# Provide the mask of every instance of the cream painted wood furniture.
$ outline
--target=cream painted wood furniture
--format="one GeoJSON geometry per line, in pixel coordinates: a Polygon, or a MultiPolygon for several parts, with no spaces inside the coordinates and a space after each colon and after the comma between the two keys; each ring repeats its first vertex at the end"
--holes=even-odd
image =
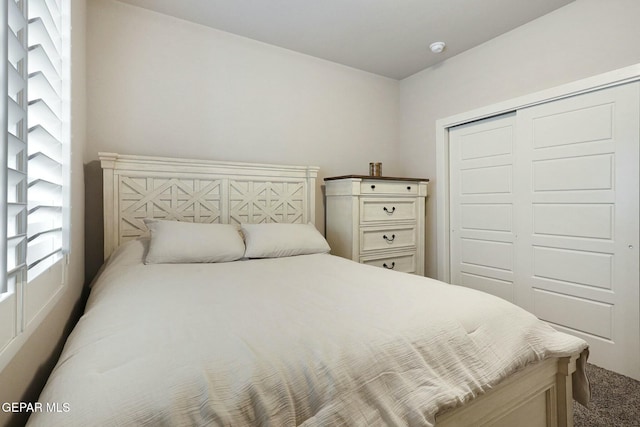
{"type": "Polygon", "coordinates": [[[98,153],[103,170],[104,202],[104,254],[105,260],[121,243],[147,234],[144,218],[169,219],[193,222],[234,224],[271,222],[286,223],[315,223],[315,191],[318,167],[257,164],[143,156],[108,153],[98,153]]]}
{"type": "Polygon", "coordinates": [[[576,357],[560,359],[549,359],[531,366],[513,375],[485,394],[454,410],[444,411],[436,416],[436,427],[536,427],[540,426],[551,427],[573,427],[573,407],[571,374],[576,368],[576,357]]]}
{"type": "MultiPolygon", "coordinates": [[[[225,162],[100,153],[103,170],[105,258],[121,243],[145,234],[143,218],[161,218],[200,222],[314,222],[315,187],[318,168],[225,162]]],[[[575,372],[578,355],[564,358],[552,358],[529,366],[493,387],[490,391],[458,408],[446,411],[436,417],[438,426],[549,426],[573,426],[572,387],[571,375],[575,372]]],[[[376,195],[368,194],[364,198],[373,201],[373,207],[386,200],[398,200],[397,191],[416,192],[407,198],[423,202],[426,195],[426,181],[416,180],[424,189],[416,190],[410,182],[378,180],[363,191],[385,190],[383,194],[376,195]]],[[[360,193],[368,177],[344,179],[360,193]]],[[[360,212],[360,196],[344,195],[352,207],[355,199],[360,212]]],[[[424,207],[416,208],[416,218],[424,216],[424,207]]],[[[395,211],[408,213],[397,205],[395,211]]],[[[411,224],[406,215],[401,222],[411,224]]],[[[374,212],[372,218],[379,219],[379,212],[374,212]]],[[[416,244],[423,234],[416,236],[416,244]]]]}
{"type": "Polygon", "coordinates": [[[589,342],[592,360],[595,364],[640,380],[640,298],[638,245],[640,222],[639,202],[640,82],[633,82],[521,109],[515,112],[458,126],[450,130],[451,283],[476,288],[502,297],[521,306],[564,332],[575,335],[589,342]]]}
{"type": "Polygon", "coordinates": [[[326,192],[326,236],[333,254],[359,262],[393,270],[424,275],[424,262],[425,202],[428,180],[413,178],[394,178],[351,175],[325,178],[326,192]]]}

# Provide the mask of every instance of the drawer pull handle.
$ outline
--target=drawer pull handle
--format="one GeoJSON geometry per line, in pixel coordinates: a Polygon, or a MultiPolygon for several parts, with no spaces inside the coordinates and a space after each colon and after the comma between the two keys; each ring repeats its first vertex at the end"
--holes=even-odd
{"type": "Polygon", "coordinates": [[[383,263],[383,267],[387,269],[394,269],[395,265],[395,262],[392,262],[390,267],[389,265],[388,267],[387,263],[383,263]]]}
{"type": "Polygon", "coordinates": [[[375,185],[371,185],[371,189],[374,190],[375,190],[376,186],[375,185]]]}
{"type": "Polygon", "coordinates": [[[387,207],[383,207],[383,209],[387,214],[391,215],[395,212],[396,208],[395,206],[390,210],[388,210],[387,207]]]}
{"type": "Polygon", "coordinates": [[[395,239],[395,234],[392,234],[391,238],[388,238],[387,235],[383,235],[383,239],[388,243],[392,243],[395,239]]]}
{"type": "Polygon", "coordinates": [[[411,191],[411,186],[407,186],[407,190],[410,191],[411,191]]]}

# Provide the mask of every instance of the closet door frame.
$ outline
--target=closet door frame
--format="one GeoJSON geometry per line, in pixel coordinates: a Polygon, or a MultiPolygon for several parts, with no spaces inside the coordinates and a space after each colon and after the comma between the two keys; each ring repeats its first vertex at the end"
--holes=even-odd
{"type": "Polygon", "coordinates": [[[438,268],[437,279],[449,283],[451,279],[450,208],[450,187],[449,128],[474,121],[512,112],[524,108],[593,91],[636,81],[640,81],[640,64],[638,64],[545,90],[442,119],[436,120],[436,159],[437,171],[436,175],[437,229],[437,262],[438,268]]]}

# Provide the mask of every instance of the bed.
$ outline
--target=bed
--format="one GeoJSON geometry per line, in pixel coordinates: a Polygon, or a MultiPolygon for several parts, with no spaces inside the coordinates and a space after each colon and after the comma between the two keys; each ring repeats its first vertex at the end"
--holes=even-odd
{"type": "Polygon", "coordinates": [[[34,412],[28,421],[31,426],[142,425],[280,425],[572,426],[572,398],[587,404],[590,392],[584,371],[588,350],[585,341],[560,333],[514,305],[490,295],[425,278],[364,265],[330,255],[314,225],[317,168],[191,160],[100,153],[104,173],[105,267],[93,285],[86,310],[69,338],[61,356],[38,401],[45,407],[63,410],[34,412]],[[219,242],[216,262],[187,262],[179,257],[200,255],[199,244],[208,247],[211,241],[219,242]],[[235,233],[215,235],[231,227],[242,231],[239,249],[235,233]],[[160,247],[160,236],[172,236],[160,247]]]}

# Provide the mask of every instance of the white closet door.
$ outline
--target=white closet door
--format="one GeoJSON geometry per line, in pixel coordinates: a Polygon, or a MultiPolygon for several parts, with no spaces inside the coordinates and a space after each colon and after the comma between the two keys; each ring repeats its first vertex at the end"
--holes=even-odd
{"type": "Polygon", "coordinates": [[[597,365],[640,379],[639,218],[638,198],[639,194],[640,83],[632,83],[519,110],[517,115],[516,184],[517,188],[515,216],[519,219],[516,281],[524,286],[525,292],[517,298],[517,303],[561,330],[581,337],[589,342],[591,350],[590,360],[597,365]]]}
{"type": "Polygon", "coordinates": [[[461,285],[484,291],[514,302],[515,294],[513,286],[514,276],[513,187],[513,160],[515,129],[515,113],[487,119],[450,129],[450,172],[451,223],[450,238],[451,280],[453,284],[461,285]]]}

